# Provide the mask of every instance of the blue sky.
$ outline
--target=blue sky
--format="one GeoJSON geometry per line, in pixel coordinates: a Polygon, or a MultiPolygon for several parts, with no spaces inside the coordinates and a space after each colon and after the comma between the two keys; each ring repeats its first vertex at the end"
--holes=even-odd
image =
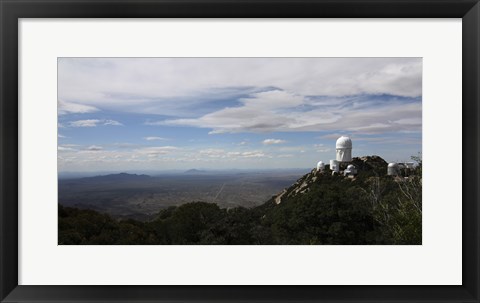
{"type": "Polygon", "coordinates": [[[335,157],[335,141],[341,135],[351,136],[353,143],[353,156],[378,155],[389,161],[406,161],[421,151],[422,127],[422,58],[58,58],[58,164],[60,172],[130,171],[150,171],[198,169],[250,169],[313,168],[319,160],[326,162],[335,157]]]}

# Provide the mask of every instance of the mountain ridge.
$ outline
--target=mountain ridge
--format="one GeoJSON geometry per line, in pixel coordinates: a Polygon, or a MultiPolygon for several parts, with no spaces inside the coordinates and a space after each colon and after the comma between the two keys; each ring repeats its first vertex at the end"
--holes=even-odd
{"type": "Polygon", "coordinates": [[[422,243],[421,169],[414,172],[408,178],[387,176],[387,162],[380,157],[376,156],[355,157],[351,162],[359,168],[357,176],[350,177],[332,173],[327,167],[322,172],[313,169],[284,190],[261,205],[249,209],[241,207],[222,209],[216,204],[198,201],[170,207],[162,210],[151,221],[143,222],[132,220],[116,220],[89,210],[81,210],[59,206],[59,244],[177,244],[250,245],[254,244],[269,245],[283,245],[326,244],[333,245],[404,244],[413,245],[422,243]],[[124,234],[119,230],[132,230],[133,234],[124,234]],[[110,227],[106,229],[98,226],[105,226],[105,219],[110,227]]]}

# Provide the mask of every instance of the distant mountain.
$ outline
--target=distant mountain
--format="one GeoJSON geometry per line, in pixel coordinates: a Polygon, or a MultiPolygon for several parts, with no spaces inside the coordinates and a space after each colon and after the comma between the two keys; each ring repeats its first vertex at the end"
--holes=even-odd
{"type": "Polygon", "coordinates": [[[87,181],[137,181],[148,180],[152,178],[151,176],[143,174],[135,174],[123,173],[119,173],[117,174],[111,174],[99,176],[81,178],[81,180],[87,181]]]}

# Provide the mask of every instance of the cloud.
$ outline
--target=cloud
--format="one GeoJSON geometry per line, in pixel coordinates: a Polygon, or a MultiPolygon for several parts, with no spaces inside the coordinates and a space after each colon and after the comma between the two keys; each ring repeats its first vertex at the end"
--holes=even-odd
{"type": "Polygon", "coordinates": [[[260,151],[247,151],[249,152],[245,152],[241,153],[241,156],[245,158],[257,158],[264,157],[268,156],[264,153],[260,151]]]}
{"type": "Polygon", "coordinates": [[[255,158],[265,157],[269,156],[262,151],[257,150],[245,151],[228,151],[228,152],[223,149],[217,149],[211,148],[213,149],[208,149],[200,150],[199,153],[201,156],[205,156],[211,158],[223,158],[221,159],[230,158],[255,158]]]}
{"type": "Polygon", "coordinates": [[[96,127],[100,125],[103,125],[120,126],[124,124],[114,120],[104,120],[92,119],[89,119],[85,120],[80,120],[68,122],[71,127],[96,127]]]}
{"type": "Polygon", "coordinates": [[[123,124],[117,121],[113,120],[104,120],[103,123],[103,125],[109,125],[118,126],[122,126],[123,124]]]}
{"type": "Polygon", "coordinates": [[[296,102],[302,102],[302,96],[320,96],[337,97],[359,95],[393,95],[407,97],[419,97],[422,93],[422,58],[416,58],[63,58],[58,64],[58,94],[62,113],[90,112],[98,109],[128,112],[181,116],[204,114],[211,111],[219,101],[246,98],[243,102],[248,104],[248,96],[257,93],[256,99],[260,99],[255,106],[268,107],[278,100],[276,107],[289,106],[296,102]],[[280,91],[290,92],[291,96],[286,100],[280,91]]]}
{"type": "Polygon", "coordinates": [[[269,145],[282,144],[287,142],[287,141],[279,139],[265,139],[262,143],[265,145],[269,145]]]}
{"type": "Polygon", "coordinates": [[[153,121],[147,120],[149,121],[144,122],[144,125],[153,126],[157,126],[165,124],[162,122],[164,121],[153,121]]]}
{"type": "Polygon", "coordinates": [[[71,121],[69,124],[70,126],[75,127],[96,127],[99,122],[100,124],[100,120],[92,119],[87,119],[89,120],[85,120],[71,121]]]}
{"type": "Polygon", "coordinates": [[[190,126],[206,128],[212,128],[211,134],[215,134],[241,132],[267,132],[281,128],[286,124],[295,124],[296,120],[293,116],[289,117],[288,114],[282,112],[285,107],[298,105],[299,97],[286,92],[279,92],[275,91],[272,95],[282,96],[282,100],[276,109],[275,100],[270,98],[272,96],[268,94],[266,99],[264,93],[253,94],[250,98],[245,98],[240,100],[242,106],[234,107],[227,107],[194,119],[176,119],[156,122],[157,125],[190,126]]]}
{"type": "Polygon", "coordinates": [[[154,156],[165,155],[178,151],[179,149],[178,147],[170,146],[158,146],[156,147],[147,147],[135,150],[138,154],[143,155],[154,156]]]}
{"type": "Polygon", "coordinates": [[[142,139],[149,141],[162,140],[160,141],[166,140],[168,139],[161,137],[149,136],[151,137],[145,137],[142,139]]]}
{"type": "Polygon", "coordinates": [[[73,148],[59,145],[57,148],[57,150],[62,152],[67,151],[74,151],[74,149],[73,148]]]}
{"type": "Polygon", "coordinates": [[[385,132],[414,131],[421,131],[421,100],[409,98],[398,99],[397,97],[387,96],[378,97],[374,96],[360,96],[337,98],[332,102],[328,98],[320,99],[306,96],[302,97],[286,92],[275,91],[275,95],[282,100],[277,104],[269,98],[264,99],[265,93],[254,94],[249,98],[241,99],[239,105],[235,107],[226,107],[197,118],[177,119],[171,119],[157,122],[158,125],[187,126],[212,129],[208,134],[239,133],[306,132],[337,131],[341,130],[350,133],[360,133],[369,134],[385,132]]]}
{"type": "Polygon", "coordinates": [[[103,147],[94,145],[92,145],[88,147],[87,150],[90,151],[99,151],[103,150],[103,147]]]}
{"type": "Polygon", "coordinates": [[[58,115],[63,115],[71,113],[90,113],[98,111],[96,107],[88,105],[69,102],[58,100],[58,115]]]}
{"type": "Polygon", "coordinates": [[[216,149],[210,148],[212,149],[207,149],[201,150],[198,152],[202,155],[214,158],[221,158],[226,156],[225,150],[221,149],[216,149]]]}

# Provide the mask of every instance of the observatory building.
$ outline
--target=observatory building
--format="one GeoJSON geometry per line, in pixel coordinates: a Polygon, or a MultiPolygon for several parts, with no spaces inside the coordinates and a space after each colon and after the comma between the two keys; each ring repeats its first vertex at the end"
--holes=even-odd
{"type": "Polygon", "coordinates": [[[344,176],[353,176],[357,175],[358,172],[357,171],[356,167],[352,164],[351,164],[346,167],[348,168],[344,170],[344,176]]]}
{"type": "MultiPolygon", "coordinates": [[[[348,162],[352,162],[352,141],[349,137],[345,136],[341,136],[336,142],[336,159],[331,159],[329,168],[332,172],[332,175],[339,174],[341,169],[347,166],[344,172],[344,176],[355,176],[357,173],[357,168],[353,165],[348,165],[347,167],[348,162]]],[[[317,164],[317,172],[324,171],[325,165],[321,160],[317,164]]]]}
{"type": "Polygon", "coordinates": [[[336,161],[341,162],[348,162],[352,161],[352,142],[350,138],[346,136],[341,136],[336,142],[336,161]]]}
{"type": "Polygon", "coordinates": [[[320,160],[317,164],[317,171],[323,171],[325,167],[325,164],[321,161],[320,160]]]}
{"type": "Polygon", "coordinates": [[[339,164],[337,160],[330,160],[330,171],[331,169],[333,173],[334,172],[338,173],[339,171],[339,164]]]}
{"type": "MultiPolygon", "coordinates": [[[[363,165],[355,166],[354,163],[358,163],[358,160],[353,161],[352,156],[352,146],[353,148],[352,140],[347,136],[342,136],[336,140],[336,159],[331,159],[329,163],[329,168],[333,175],[341,175],[354,179],[363,168],[363,165]]],[[[416,169],[414,162],[390,162],[387,167],[387,174],[388,176],[408,178],[416,169]]],[[[325,163],[320,160],[317,164],[316,172],[325,172],[325,163]]],[[[376,155],[371,158],[379,158],[383,161],[385,161],[376,155]]],[[[362,158],[355,158],[362,161],[362,158]]]]}

